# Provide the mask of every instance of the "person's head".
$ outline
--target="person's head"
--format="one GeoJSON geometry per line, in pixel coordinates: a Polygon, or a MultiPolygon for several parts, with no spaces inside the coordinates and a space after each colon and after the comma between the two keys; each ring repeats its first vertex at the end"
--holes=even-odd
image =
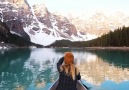
{"type": "Polygon", "coordinates": [[[74,57],[72,53],[70,52],[66,52],[64,56],[64,60],[65,64],[70,65],[68,64],[73,64],[74,62],[74,57]]]}

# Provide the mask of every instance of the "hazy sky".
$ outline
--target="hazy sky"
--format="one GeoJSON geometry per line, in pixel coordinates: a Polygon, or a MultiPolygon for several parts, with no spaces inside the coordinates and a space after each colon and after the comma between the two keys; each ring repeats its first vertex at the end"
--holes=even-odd
{"type": "Polygon", "coordinates": [[[108,13],[116,12],[118,11],[122,12],[127,13],[129,12],[129,0],[28,0],[31,4],[34,3],[45,3],[46,6],[50,12],[54,12],[67,13],[71,13],[69,12],[79,14],[84,13],[82,14],[92,13],[98,11],[102,11],[108,13]]]}

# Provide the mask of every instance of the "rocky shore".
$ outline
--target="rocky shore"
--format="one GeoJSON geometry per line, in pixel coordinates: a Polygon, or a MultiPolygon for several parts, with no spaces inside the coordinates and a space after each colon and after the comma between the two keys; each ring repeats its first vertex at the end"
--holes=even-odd
{"type": "Polygon", "coordinates": [[[17,46],[13,44],[7,44],[0,42],[0,49],[6,49],[13,48],[17,48],[17,46]]]}

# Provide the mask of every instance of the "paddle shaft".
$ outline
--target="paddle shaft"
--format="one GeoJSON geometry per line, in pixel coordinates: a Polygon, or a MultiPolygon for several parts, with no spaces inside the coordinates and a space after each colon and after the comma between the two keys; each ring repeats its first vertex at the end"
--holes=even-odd
{"type": "Polygon", "coordinates": [[[83,86],[88,90],[89,88],[84,84],[83,84],[82,80],[80,80],[83,86]]]}

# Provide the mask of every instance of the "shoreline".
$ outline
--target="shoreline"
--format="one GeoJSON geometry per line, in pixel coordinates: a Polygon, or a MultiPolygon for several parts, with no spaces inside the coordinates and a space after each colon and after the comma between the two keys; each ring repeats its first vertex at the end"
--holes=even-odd
{"type": "MultiPolygon", "coordinates": [[[[93,47],[42,47],[45,48],[72,48],[70,49],[74,48],[78,49],[81,48],[79,49],[83,48],[81,49],[92,50],[118,50],[129,51],[129,47],[124,46],[122,47],[112,47],[114,46],[106,47],[97,46],[93,47]]],[[[10,44],[0,43],[0,49],[9,48],[24,48],[24,47],[19,47],[13,44],[10,44]]],[[[26,48],[28,47],[25,47],[25,49],[26,48]]]]}
{"type": "Polygon", "coordinates": [[[97,47],[48,47],[51,48],[58,48],[71,49],[77,49],[90,50],[118,50],[125,51],[129,51],[129,47],[124,47],[126,46],[122,47],[103,47],[97,46],[99,47],[95,46],[97,47]]]}
{"type": "Polygon", "coordinates": [[[85,49],[92,50],[125,50],[123,51],[128,50],[129,50],[129,47],[85,47],[85,49]]]}

